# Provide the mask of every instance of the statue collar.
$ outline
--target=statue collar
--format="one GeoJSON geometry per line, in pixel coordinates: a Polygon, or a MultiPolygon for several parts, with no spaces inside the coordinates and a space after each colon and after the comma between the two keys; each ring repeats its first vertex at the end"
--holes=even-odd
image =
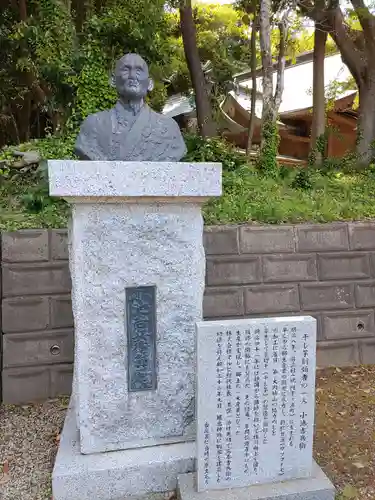
{"type": "Polygon", "coordinates": [[[126,119],[128,121],[132,121],[132,117],[137,118],[137,116],[141,114],[143,110],[148,106],[144,103],[137,109],[135,111],[130,107],[132,106],[126,107],[119,99],[116,104],[114,109],[116,114],[120,120],[126,119]]]}

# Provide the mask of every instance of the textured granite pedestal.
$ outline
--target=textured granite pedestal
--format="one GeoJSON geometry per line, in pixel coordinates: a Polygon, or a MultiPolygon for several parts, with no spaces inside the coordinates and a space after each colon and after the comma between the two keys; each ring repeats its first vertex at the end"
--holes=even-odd
{"type": "Polygon", "coordinates": [[[66,198],[72,205],[72,217],[69,233],[69,259],[72,282],[72,301],[75,327],[74,404],[66,423],[53,474],[53,500],[114,500],[175,489],[177,482],[177,474],[192,471],[195,457],[194,439],[195,395],[195,322],[201,320],[205,270],[201,206],[209,197],[221,195],[221,166],[217,164],[167,163],[161,162],[49,161],[50,195],[66,198]]]}
{"type": "Polygon", "coordinates": [[[54,499],[63,500],[123,500],[127,498],[164,499],[164,492],[176,490],[177,476],[181,473],[195,470],[195,442],[188,442],[96,454],[84,455],[80,453],[79,434],[77,427],[74,409],[71,405],[68,412],[61,438],[52,478],[53,493],[54,499]]]}

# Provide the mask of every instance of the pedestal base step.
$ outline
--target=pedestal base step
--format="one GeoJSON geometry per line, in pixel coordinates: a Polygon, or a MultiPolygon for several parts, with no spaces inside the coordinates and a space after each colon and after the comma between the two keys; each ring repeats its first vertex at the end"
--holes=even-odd
{"type": "Polygon", "coordinates": [[[76,424],[76,418],[74,408],[70,407],[67,414],[52,477],[53,500],[123,500],[130,497],[135,498],[158,500],[164,497],[163,493],[177,489],[177,476],[195,470],[195,461],[196,451],[194,442],[180,443],[119,451],[84,455],[79,452],[79,435],[76,424]]]}
{"type": "Polygon", "coordinates": [[[211,490],[197,493],[196,489],[195,478],[195,473],[180,475],[178,478],[178,496],[179,500],[334,500],[335,494],[335,488],[319,466],[314,461],[313,468],[313,474],[310,478],[306,478],[246,487],[218,490],[211,490]]]}

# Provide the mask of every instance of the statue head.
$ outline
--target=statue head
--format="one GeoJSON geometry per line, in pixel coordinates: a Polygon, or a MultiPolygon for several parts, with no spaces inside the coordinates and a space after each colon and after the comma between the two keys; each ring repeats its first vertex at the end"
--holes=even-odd
{"type": "Polygon", "coordinates": [[[137,54],[129,53],[118,60],[116,64],[114,79],[117,91],[120,97],[128,101],[135,101],[145,99],[147,92],[153,90],[153,83],[149,76],[149,73],[147,64],[142,57],[137,54]]]}

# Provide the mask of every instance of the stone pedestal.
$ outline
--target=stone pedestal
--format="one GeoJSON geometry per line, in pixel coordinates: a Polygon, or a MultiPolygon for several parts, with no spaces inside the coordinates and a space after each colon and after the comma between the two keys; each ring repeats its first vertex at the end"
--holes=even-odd
{"type": "Polygon", "coordinates": [[[70,406],[67,414],[52,477],[53,495],[54,500],[124,500],[130,497],[134,500],[140,498],[144,500],[165,500],[165,492],[173,492],[176,488],[178,474],[195,471],[195,458],[196,454],[194,442],[185,442],[110,452],[84,455],[80,451],[79,433],[76,423],[74,404],[70,406]]]}
{"type": "Polygon", "coordinates": [[[53,477],[54,500],[70,499],[113,500],[124,496],[162,491],[175,487],[178,473],[191,471],[195,450],[190,441],[195,439],[194,423],[195,323],[202,318],[202,302],[204,287],[205,261],[202,240],[203,224],[200,205],[210,197],[221,195],[221,167],[217,164],[49,161],[50,194],[68,199],[72,206],[72,219],[70,229],[70,263],[75,334],[74,410],[77,424],[71,416],[67,419],[53,477]],[[85,478],[67,498],[62,491],[76,475],[69,461],[85,468],[85,478]],[[97,476],[97,467],[103,480],[107,477],[106,485],[98,494],[87,484],[97,476]],[[154,461],[149,458],[159,456],[155,467],[164,478],[151,480],[154,461]],[[138,464],[135,480],[132,471],[138,464]],[[80,455],[96,454],[86,459],[80,455]]]}

